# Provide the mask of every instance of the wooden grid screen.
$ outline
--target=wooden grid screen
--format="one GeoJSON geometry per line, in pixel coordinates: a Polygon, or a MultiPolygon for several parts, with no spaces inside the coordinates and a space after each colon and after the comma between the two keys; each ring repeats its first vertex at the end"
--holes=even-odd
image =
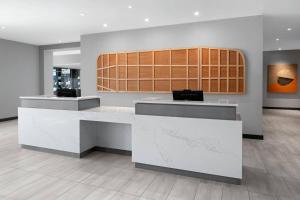
{"type": "Polygon", "coordinates": [[[206,93],[227,94],[245,94],[245,60],[241,51],[233,49],[207,48],[188,48],[186,49],[171,49],[137,52],[115,53],[103,54],[98,57],[97,66],[97,91],[124,92],[170,92],[174,90],[190,89],[195,90],[202,90],[206,93]]]}

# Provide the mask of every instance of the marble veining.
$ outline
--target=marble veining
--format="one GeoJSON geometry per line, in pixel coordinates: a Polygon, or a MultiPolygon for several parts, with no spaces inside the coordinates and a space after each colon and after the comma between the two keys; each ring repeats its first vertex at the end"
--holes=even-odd
{"type": "Polygon", "coordinates": [[[152,116],[137,115],[133,124],[133,161],[139,163],[185,170],[237,178],[242,178],[242,122],[234,120],[216,120],[188,118],[152,116]]]}

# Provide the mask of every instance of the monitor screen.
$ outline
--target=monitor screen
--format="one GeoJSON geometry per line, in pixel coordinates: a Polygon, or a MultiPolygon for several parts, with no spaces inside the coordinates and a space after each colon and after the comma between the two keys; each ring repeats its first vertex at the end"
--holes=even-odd
{"type": "Polygon", "coordinates": [[[173,91],[173,100],[181,100],[198,101],[203,101],[204,99],[203,95],[203,91],[197,90],[184,90],[180,91],[173,91]]]}

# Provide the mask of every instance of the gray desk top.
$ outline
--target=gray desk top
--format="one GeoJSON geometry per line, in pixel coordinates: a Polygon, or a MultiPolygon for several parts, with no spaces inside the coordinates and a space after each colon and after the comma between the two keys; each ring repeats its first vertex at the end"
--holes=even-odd
{"type": "Polygon", "coordinates": [[[76,110],[74,111],[88,109],[101,106],[100,105],[100,98],[96,96],[76,97],[78,98],[70,97],[66,97],[46,96],[34,96],[30,97],[20,97],[20,99],[21,107],[34,108],[46,109],[67,110],[76,110]]]}
{"type": "Polygon", "coordinates": [[[155,98],[145,98],[140,100],[136,100],[135,103],[140,103],[159,104],[166,104],[185,105],[192,105],[211,106],[220,106],[225,107],[223,106],[234,107],[238,107],[238,104],[229,100],[225,99],[215,100],[197,101],[178,101],[170,99],[164,99],[153,97],[155,98]]]}
{"type": "Polygon", "coordinates": [[[20,99],[25,99],[29,100],[27,99],[38,100],[46,100],[63,101],[78,101],[83,100],[94,99],[101,98],[97,96],[92,96],[76,97],[59,97],[47,95],[41,95],[39,96],[32,96],[20,97],[20,99]]]}

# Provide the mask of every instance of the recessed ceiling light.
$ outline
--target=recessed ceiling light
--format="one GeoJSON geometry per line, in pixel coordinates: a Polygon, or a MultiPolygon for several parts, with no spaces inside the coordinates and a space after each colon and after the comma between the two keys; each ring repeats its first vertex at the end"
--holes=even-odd
{"type": "Polygon", "coordinates": [[[85,13],[80,13],[79,15],[82,17],[86,16],[85,15],[85,13]]]}
{"type": "Polygon", "coordinates": [[[62,43],[62,40],[59,40],[58,43],[62,43]]]}
{"type": "Polygon", "coordinates": [[[283,50],[281,49],[283,48],[278,48],[279,51],[283,50]]]}
{"type": "Polygon", "coordinates": [[[287,31],[292,31],[292,28],[287,28],[287,31]]]}
{"type": "Polygon", "coordinates": [[[197,11],[195,12],[194,13],[195,16],[199,16],[200,13],[197,11]]]}
{"type": "Polygon", "coordinates": [[[1,26],[2,31],[3,30],[7,28],[5,26],[1,26]]]}
{"type": "Polygon", "coordinates": [[[104,23],[103,26],[104,27],[108,27],[108,24],[104,23]]]}
{"type": "Polygon", "coordinates": [[[277,38],[276,37],[276,41],[279,41],[281,39],[277,38]]]}
{"type": "Polygon", "coordinates": [[[128,9],[132,9],[134,7],[132,5],[128,5],[128,9]]]}
{"type": "Polygon", "coordinates": [[[149,18],[145,18],[144,20],[145,22],[149,22],[151,20],[149,18]]]}

